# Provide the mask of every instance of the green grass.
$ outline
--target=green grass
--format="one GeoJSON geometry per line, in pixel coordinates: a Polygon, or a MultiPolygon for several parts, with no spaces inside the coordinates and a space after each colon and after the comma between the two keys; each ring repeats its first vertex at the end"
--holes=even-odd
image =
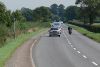
{"type": "Polygon", "coordinates": [[[4,47],[0,48],[0,67],[4,67],[4,65],[7,60],[8,59],[9,59],[12,54],[15,50],[17,48],[21,45],[27,40],[33,36],[34,36],[44,30],[45,29],[41,29],[41,30],[34,32],[30,33],[22,34],[15,39],[13,39],[6,43],[6,45],[4,47]]]}
{"type": "Polygon", "coordinates": [[[0,48],[0,67],[4,67],[5,62],[10,58],[14,51],[26,41],[30,38],[34,36],[47,29],[48,29],[49,23],[45,24],[46,23],[41,23],[41,25],[38,21],[36,24],[35,22],[33,26],[32,24],[33,28],[37,28],[35,32],[28,33],[28,32],[24,34],[22,34],[16,37],[16,39],[11,39],[7,42],[6,42],[2,48],[0,48]],[[48,24],[48,25],[47,26],[47,24],[48,24]]]}
{"type": "Polygon", "coordinates": [[[88,30],[81,27],[69,24],[69,26],[73,27],[74,29],[86,36],[98,42],[100,42],[100,33],[96,33],[88,31],[88,30]]]}
{"type": "Polygon", "coordinates": [[[100,23],[95,23],[92,25],[100,25],[100,23]]]}

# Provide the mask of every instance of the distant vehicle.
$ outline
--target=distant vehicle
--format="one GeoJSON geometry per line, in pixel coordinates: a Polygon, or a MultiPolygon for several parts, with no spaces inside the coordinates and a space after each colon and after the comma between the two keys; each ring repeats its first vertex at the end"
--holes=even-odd
{"type": "Polygon", "coordinates": [[[62,26],[61,22],[53,22],[51,26],[52,27],[57,28],[61,28],[61,24],[62,26]]]}
{"type": "Polygon", "coordinates": [[[61,33],[61,28],[51,28],[49,31],[49,35],[50,37],[56,35],[60,37],[61,33]]]}
{"type": "Polygon", "coordinates": [[[63,21],[59,21],[59,23],[63,24],[63,21]]]}

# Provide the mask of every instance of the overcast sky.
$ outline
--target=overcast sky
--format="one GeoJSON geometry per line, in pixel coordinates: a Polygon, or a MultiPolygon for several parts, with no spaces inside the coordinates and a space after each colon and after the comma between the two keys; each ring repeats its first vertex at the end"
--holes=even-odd
{"type": "Polygon", "coordinates": [[[50,5],[55,3],[59,5],[60,4],[62,4],[67,7],[67,6],[72,5],[74,5],[76,0],[0,0],[1,1],[6,5],[7,9],[15,10],[18,9],[22,9],[20,8],[24,7],[32,9],[35,9],[36,7],[45,6],[49,7],[50,5]]]}

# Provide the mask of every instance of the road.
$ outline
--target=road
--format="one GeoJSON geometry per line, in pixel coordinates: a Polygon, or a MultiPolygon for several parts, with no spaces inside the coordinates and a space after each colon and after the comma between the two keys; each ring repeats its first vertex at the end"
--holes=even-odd
{"type": "Polygon", "coordinates": [[[74,29],[72,35],[69,35],[67,31],[67,28],[64,24],[63,26],[63,31],[61,37],[48,37],[48,33],[43,35],[43,37],[42,35],[39,42],[33,49],[32,55],[33,59],[33,60],[35,63],[36,67],[100,67],[100,43],[96,43],[96,42],[82,35],[76,31],[74,29]]]}

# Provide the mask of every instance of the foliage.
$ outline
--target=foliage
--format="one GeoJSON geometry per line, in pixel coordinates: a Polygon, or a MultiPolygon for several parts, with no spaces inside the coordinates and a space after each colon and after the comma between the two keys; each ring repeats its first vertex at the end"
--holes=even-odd
{"type": "Polygon", "coordinates": [[[100,33],[100,25],[87,25],[82,23],[76,22],[71,22],[69,23],[77,26],[82,27],[88,30],[89,31],[96,33],[100,33]]]}
{"type": "Polygon", "coordinates": [[[34,10],[33,11],[33,16],[35,21],[40,20],[40,21],[44,21],[44,22],[49,20],[52,14],[51,13],[48,7],[46,7],[42,6],[42,7],[37,8],[34,10]]]}
{"type": "Polygon", "coordinates": [[[12,14],[14,21],[21,21],[26,19],[22,16],[22,14],[20,10],[16,10],[16,11],[12,13],[12,14]]]}
{"type": "Polygon", "coordinates": [[[84,28],[74,25],[70,24],[72,25],[69,25],[79,32],[88,37],[98,42],[100,42],[100,33],[97,33],[91,32],[84,28]]]}
{"type": "Polygon", "coordinates": [[[44,25],[42,26],[46,27],[44,26],[48,26],[50,25],[46,22],[49,21],[50,21],[52,13],[51,12],[49,8],[47,7],[41,6],[43,7],[39,7],[34,10],[32,10],[28,8],[22,8],[21,10],[17,10],[12,12],[9,10],[7,10],[5,5],[1,2],[0,3],[0,47],[2,47],[3,43],[6,42],[7,39],[13,36],[15,37],[16,34],[16,36],[23,32],[26,32],[28,29],[33,27],[34,26],[35,26],[33,21],[38,21],[39,21],[38,25],[40,26],[44,25]],[[33,22],[26,22],[28,21],[32,21],[33,22]],[[43,24],[45,21],[45,25],[43,24]],[[40,22],[40,25],[39,24],[40,22]]]}
{"type": "Polygon", "coordinates": [[[76,6],[70,6],[66,8],[65,12],[65,16],[67,20],[79,19],[80,15],[80,8],[76,6]]]}
{"type": "Polygon", "coordinates": [[[52,14],[52,18],[53,22],[55,20],[59,20],[65,21],[65,14],[64,16],[65,12],[65,6],[62,4],[58,5],[56,4],[52,4],[50,7],[50,11],[51,11],[53,15],[52,14]],[[58,16],[58,19],[57,18],[58,16]],[[55,19],[55,18],[56,18],[57,19],[55,19]]]}
{"type": "Polygon", "coordinates": [[[61,21],[65,21],[65,6],[62,4],[61,3],[58,7],[59,12],[58,16],[59,15],[61,21]]]}
{"type": "Polygon", "coordinates": [[[33,15],[33,11],[31,9],[27,8],[24,8],[24,6],[21,10],[22,15],[26,18],[27,21],[33,21],[33,17],[34,19],[33,15]]]}
{"type": "Polygon", "coordinates": [[[76,0],[76,4],[80,4],[81,5],[81,9],[82,9],[84,15],[86,16],[87,15],[88,16],[90,25],[94,23],[94,20],[99,13],[100,7],[100,0],[76,0]]]}
{"type": "Polygon", "coordinates": [[[51,12],[55,15],[58,15],[58,5],[56,4],[52,4],[50,7],[51,12]]]}
{"type": "Polygon", "coordinates": [[[11,11],[6,9],[6,7],[1,1],[0,4],[0,47],[3,46],[4,41],[5,42],[8,35],[7,32],[8,34],[8,28],[11,27],[11,23],[12,25],[11,20],[11,11]]]}
{"type": "Polygon", "coordinates": [[[56,22],[60,21],[60,17],[57,15],[52,15],[52,21],[58,21],[56,22]]]}
{"type": "Polygon", "coordinates": [[[6,26],[4,25],[0,25],[0,47],[3,46],[5,41],[6,41],[7,35],[7,30],[8,30],[6,26]]]}
{"type": "Polygon", "coordinates": [[[5,12],[6,8],[6,7],[1,1],[0,3],[0,12],[5,12]]]}
{"type": "Polygon", "coordinates": [[[12,26],[11,25],[11,11],[6,9],[6,7],[1,1],[0,3],[0,24],[4,24],[8,27],[12,26]]]}
{"type": "Polygon", "coordinates": [[[0,49],[0,67],[4,67],[5,62],[10,58],[13,52],[27,40],[32,37],[36,35],[45,30],[47,29],[45,29],[41,27],[42,28],[40,28],[34,32],[22,34],[17,37],[15,38],[17,39],[12,39],[5,43],[5,44],[6,45],[1,48],[0,49]]]}

